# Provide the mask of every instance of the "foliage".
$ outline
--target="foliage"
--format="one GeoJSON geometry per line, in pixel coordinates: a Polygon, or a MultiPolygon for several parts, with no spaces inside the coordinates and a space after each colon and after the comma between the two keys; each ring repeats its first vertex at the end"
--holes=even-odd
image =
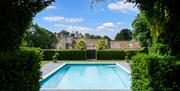
{"type": "Polygon", "coordinates": [[[59,55],[59,53],[55,53],[52,58],[54,59],[52,60],[57,59],[58,59],[59,55]]]}
{"type": "Polygon", "coordinates": [[[128,41],[132,39],[132,32],[128,29],[123,29],[118,33],[116,34],[115,39],[115,40],[128,41]]]}
{"type": "Polygon", "coordinates": [[[40,26],[36,24],[37,25],[32,25],[30,29],[29,28],[29,32],[28,30],[25,37],[25,41],[27,44],[27,46],[32,47],[39,47],[43,49],[46,49],[55,48],[56,44],[57,44],[57,40],[55,35],[51,32],[45,29],[40,27],[40,26]]]}
{"type": "Polygon", "coordinates": [[[99,35],[94,35],[87,33],[85,33],[84,38],[87,39],[100,39],[103,38],[99,35]]]}
{"type": "Polygon", "coordinates": [[[151,55],[143,54],[139,54],[133,57],[133,63],[131,64],[132,72],[132,87],[131,87],[133,91],[176,91],[178,87],[176,81],[178,79],[175,74],[176,74],[175,70],[174,69],[174,62],[175,62],[173,57],[166,55],[162,56],[157,54],[149,54],[151,55]]]}
{"type": "Polygon", "coordinates": [[[150,46],[151,42],[152,44],[152,38],[150,32],[150,25],[148,23],[144,13],[142,12],[139,13],[141,14],[138,14],[136,18],[132,23],[133,31],[133,35],[134,39],[138,40],[139,42],[140,40],[140,44],[142,47],[146,47],[150,46]]]}
{"type": "Polygon", "coordinates": [[[41,75],[39,70],[40,68],[40,62],[42,58],[42,54],[40,50],[41,49],[31,48],[20,48],[19,50],[13,51],[0,52],[0,65],[1,63],[0,70],[0,87],[1,91],[39,91],[40,86],[39,82],[40,76],[41,75]]]}
{"type": "Polygon", "coordinates": [[[32,20],[32,16],[33,17],[39,12],[49,5],[50,5],[53,0],[0,0],[0,10],[1,8],[0,19],[1,23],[0,24],[1,28],[0,26],[1,33],[0,31],[0,51],[14,50],[18,48],[20,46],[24,36],[24,34],[29,27],[30,24],[32,20]]]}
{"type": "Polygon", "coordinates": [[[99,40],[98,42],[97,40],[96,47],[97,50],[102,50],[106,48],[107,45],[106,44],[105,40],[99,40]]]}
{"type": "Polygon", "coordinates": [[[103,35],[103,39],[113,40],[108,36],[106,34],[104,37],[103,35]]]}
{"type": "Polygon", "coordinates": [[[76,43],[75,48],[78,50],[86,50],[87,45],[86,44],[83,40],[80,40],[76,43]]]}
{"type": "Polygon", "coordinates": [[[54,54],[57,53],[59,54],[57,57],[58,60],[84,60],[88,57],[85,56],[87,55],[86,51],[82,50],[44,50],[43,52],[44,56],[44,60],[52,60],[54,54]]]}
{"type": "Polygon", "coordinates": [[[126,55],[125,51],[123,50],[118,51],[114,50],[101,50],[96,52],[96,56],[97,60],[124,60],[124,59],[126,55]]]}
{"type": "Polygon", "coordinates": [[[145,12],[146,19],[147,19],[150,25],[151,34],[153,38],[157,40],[156,42],[159,43],[161,43],[169,48],[166,49],[168,49],[167,51],[171,50],[171,55],[178,55],[180,52],[180,17],[177,16],[180,16],[180,12],[179,9],[180,7],[178,2],[180,1],[176,0],[165,0],[167,1],[161,0],[150,0],[152,1],[146,0],[127,0],[127,1],[135,3],[141,11],[145,12]]]}
{"type": "Polygon", "coordinates": [[[40,76],[40,70],[39,72],[40,66],[41,56],[42,56],[39,50],[40,49],[33,49],[35,48],[30,49],[26,48],[20,48],[20,47],[22,43],[25,32],[27,31],[31,23],[33,18],[35,15],[53,2],[55,0],[0,0],[0,7],[1,11],[0,16],[0,31],[1,29],[0,36],[0,65],[1,63],[0,70],[0,87],[1,91],[39,91],[40,86],[39,82],[40,76]]]}

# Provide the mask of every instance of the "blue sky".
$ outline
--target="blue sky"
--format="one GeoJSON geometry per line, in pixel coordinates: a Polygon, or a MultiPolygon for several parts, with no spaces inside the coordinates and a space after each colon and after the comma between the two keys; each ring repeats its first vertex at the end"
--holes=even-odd
{"type": "Polygon", "coordinates": [[[70,32],[74,32],[77,31],[83,33],[88,33],[96,35],[107,35],[113,39],[117,32],[124,28],[132,29],[131,24],[131,23],[139,12],[139,11],[134,5],[130,3],[125,3],[124,5],[125,0],[105,0],[105,2],[96,4],[98,3],[93,4],[93,8],[89,7],[91,6],[91,0],[56,0],[53,4],[45,9],[39,13],[34,17],[33,22],[36,23],[42,27],[47,29],[50,31],[55,32],[59,32],[62,30],[66,30],[70,32]]]}

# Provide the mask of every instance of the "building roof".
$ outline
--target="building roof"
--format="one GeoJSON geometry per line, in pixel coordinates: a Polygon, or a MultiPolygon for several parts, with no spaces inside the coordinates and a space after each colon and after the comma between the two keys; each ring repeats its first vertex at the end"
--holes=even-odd
{"type": "Polygon", "coordinates": [[[137,49],[141,48],[141,47],[139,43],[140,42],[134,41],[110,41],[110,48],[115,49],[137,49]]]}

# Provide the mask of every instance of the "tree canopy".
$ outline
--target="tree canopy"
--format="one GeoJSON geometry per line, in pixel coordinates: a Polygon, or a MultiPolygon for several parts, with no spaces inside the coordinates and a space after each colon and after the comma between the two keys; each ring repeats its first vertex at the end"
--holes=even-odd
{"type": "Polygon", "coordinates": [[[132,32],[128,29],[123,29],[118,33],[116,34],[115,39],[116,40],[124,41],[128,41],[132,39],[132,32]]]}
{"type": "Polygon", "coordinates": [[[25,31],[28,29],[33,17],[39,12],[49,5],[55,0],[0,0],[0,22],[1,20],[0,27],[1,25],[0,30],[1,30],[0,35],[0,51],[14,50],[18,48],[20,46],[24,36],[25,31]]]}
{"type": "Polygon", "coordinates": [[[32,47],[39,47],[43,49],[48,49],[55,48],[56,44],[57,44],[57,40],[55,34],[54,34],[46,29],[40,27],[39,25],[35,24],[36,25],[32,25],[30,29],[27,32],[25,36],[25,42],[27,42],[27,46],[32,47]]]}
{"type": "Polygon", "coordinates": [[[134,21],[132,22],[133,32],[133,38],[136,40],[140,41],[140,45],[143,47],[147,47],[150,46],[151,42],[152,44],[152,38],[150,32],[150,27],[145,16],[143,12],[139,13],[141,14],[138,14],[134,21]]]}
{"type": "Polygon", "coordinates": [[[75,48],[78,50],[86,50],[87,46],[85,42],[83,41],[85,40],[80,39],[82,40],[80,40],[76,43],[75,48]]]}
{"type": "Polygon", "coordinates": [[[107,45],[106,44],[105,40],[99,40],[98,42],[97,40],[96,47],[97,50],[102,50],[106,48],[107,45]]]}
{"type": "Polygon", "coordinates": [[[161,43],[165,46],[162,49],[166,48],[168,50],[163,50],[166,51],[171,50],[171,54],[173,55],[177,55],[180,54],[180,18],[180,9],[179,11],[180,6],[178,2],[180,2],[177,0],[126,0],[129,2],[135,3],[140,10],[144,12],[147,19],[150,25],[151,34],[155,42],[153,43],[161,43]]]}

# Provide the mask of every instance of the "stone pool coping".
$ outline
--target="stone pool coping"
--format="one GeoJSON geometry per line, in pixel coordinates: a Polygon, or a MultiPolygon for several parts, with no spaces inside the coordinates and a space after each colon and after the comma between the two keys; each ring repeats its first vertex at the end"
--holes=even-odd
{"type": "MultiPolygon", "coordinates": [[[[66,64],[115,64],[121,68],[129,74],[130,74],[130,70],[129,63],[123,62],[62,62],[54,63],[52,62],[47,64],[41,68],[42,76],[41,78],[43,78],[39,81],[41,81],[49,76],[58,70],[66,64]]],[[[60,89],[46,88],[42,88],[44,89],[40,89],[40,91],[132,91],[129,89],[60,89]]]]}

